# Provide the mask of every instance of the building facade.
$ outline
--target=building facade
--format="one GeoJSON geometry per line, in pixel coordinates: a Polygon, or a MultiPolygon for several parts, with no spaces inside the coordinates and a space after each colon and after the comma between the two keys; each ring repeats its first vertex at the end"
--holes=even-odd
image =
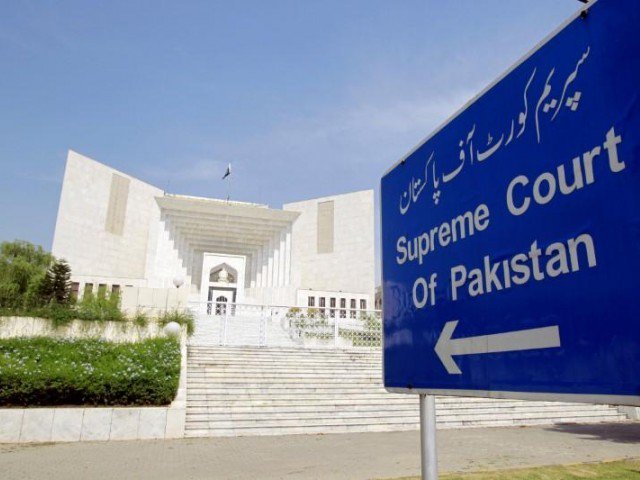
{"type": "Polygon", "coordinates": [[[177,286],[187,291],[189,302],[226,302],[294,306],[317,306],[335,304],[337,308],[373,309],[374,296],[374,206],[373,191],[369,190],[285,204],[282,209],[270,208],[266,205],[171,194],[70,150],[67,160],[52,248],[53,255],[68,261],[71,267],[73,287],[80,296],[89,291],[117,291],[130,287],[144,287],[154,289],[173,289],[177,286]]]}

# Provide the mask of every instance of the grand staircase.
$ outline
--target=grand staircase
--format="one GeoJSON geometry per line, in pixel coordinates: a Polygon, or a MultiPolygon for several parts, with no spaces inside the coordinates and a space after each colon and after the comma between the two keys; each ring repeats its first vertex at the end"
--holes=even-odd
{"type": "MultiPolygon", "coordinates": [[[[197,437],[391,431],[418,429],[418,398],[413,395],[389,394],[383,389],[380,376],[381,353],[368,350],[356,351],[320,349],[191,345],[188,351],[188,371],[186,437],[197,437]]],[[[620,421],[627,419],[615,407],[551,402],[534,402],[452,397],[438,397],[437,402],[437,420],[439,428],[551,424],[563,422],[586,423],[620,421]]]]}

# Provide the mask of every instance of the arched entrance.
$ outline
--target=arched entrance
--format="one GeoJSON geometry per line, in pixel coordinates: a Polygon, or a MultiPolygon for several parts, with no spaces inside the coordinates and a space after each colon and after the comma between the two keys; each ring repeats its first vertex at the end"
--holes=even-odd
{"type": "Polygon", "coordinates": [[[237,271],[225,262],[212,268],[209,274],[207,313],[217,315],[227,315],[230,311],[230,304],[234,304],[236,300],[237,290],[237,271]]]}

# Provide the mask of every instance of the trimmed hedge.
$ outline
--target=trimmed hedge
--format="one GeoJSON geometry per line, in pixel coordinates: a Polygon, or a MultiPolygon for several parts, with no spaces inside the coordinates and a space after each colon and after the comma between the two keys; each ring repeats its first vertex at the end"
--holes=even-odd
{"type": "Polygon", "coordinates": [[[179,382],[180,366],[180,346],[177,340],[169,338],[156,338],[134,343],[114,343],[97,340],[65,340],[41,337],[0,340],[0,406],[52,406],[59,405],[116,406],[167,405],[175,398],[179,382]]]}

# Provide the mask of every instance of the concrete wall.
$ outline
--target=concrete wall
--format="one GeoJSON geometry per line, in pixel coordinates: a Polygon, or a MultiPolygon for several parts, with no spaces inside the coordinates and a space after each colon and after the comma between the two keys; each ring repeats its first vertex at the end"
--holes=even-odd
{"type": "Polygon", "coordinates": [[[163,335],[162,328],[156,322],[151,322],[146,326],[140,327],[128,322],[104,322],[75,320],[63,325],[56,327],[51,320],[47,319],[27,317],[0,317],[0,338],[8,338],[42,336],[70,339],[93,338],[116,342],[134,342],[149,338],[154,338],[163,335]]]}
{"type": "MultiPolygon", "coordinates": [[[[0,408],[0,443],[68,442],[118,440],[183,438],[185,434],[187,374],[187,330],[183,326],[180,338],[181,363],[178,390],[174,401],[168,407],[90,407],[14,408],[0,408]]],[[[132,342],[164,335],[161,327],[152,321],[145,328],[122,322],[98,322],[74,321],[56,328],[49,319],[21,317],[0,317],[0,338],[43,336],[62,338],[96,338],[116,342],[132,342]]]]}
{"type": "Polygon", "coordinates": [[[185,428],[185,408],[159,407],[110,408],[80,408],[36,408],[24,409],[20,408],[0,409],[0,443],[76,442],[81,441],[156,439],[183,438],[185,428]]]}
{"type": "Polygon", "coordinates": [[[163,195],[163,191],[77,153],[69,150],[52,249],[52,253],[57,257],[67,259],[72,269],[72,276],[85,278],[96,277],[116,277],[129,280],[130,285],[143,285],[145,280],[149,231],[153,218],[157,217],[159,209],[153,197],[163,195]],[[120,234],[118,228],[109,228],[108,215],[114,173],[129,180],[128,189],[120,200],[124,200],[127,205],[120,204],[124,209],[124,222],[120,234]]]}
{"type": "Polygon", "coordinates": [[[122,290],[120,308],[127,315],[132,315],[139,310],[153,317],[158,315],[168,310],[183,310],[188,307],[189,299],[189,293],[188,286],[183,286],[179,288],[175,287],[167,288],[127,287],[122,290]]]}
{"type": "Polygon", "coordinates": [[[300,212],[300,217],[294,222],[292,230],[292,283],[300,289],[307,289],[368,294],[373,298],[375,285],[374,240],[374,196],[372,190],[363,191],[293,203],[285,204],[282,209],[300,212]],[[329,253],[318,253],[318,203],[334,201],[333,224],[333,251],[329,253]]]}

